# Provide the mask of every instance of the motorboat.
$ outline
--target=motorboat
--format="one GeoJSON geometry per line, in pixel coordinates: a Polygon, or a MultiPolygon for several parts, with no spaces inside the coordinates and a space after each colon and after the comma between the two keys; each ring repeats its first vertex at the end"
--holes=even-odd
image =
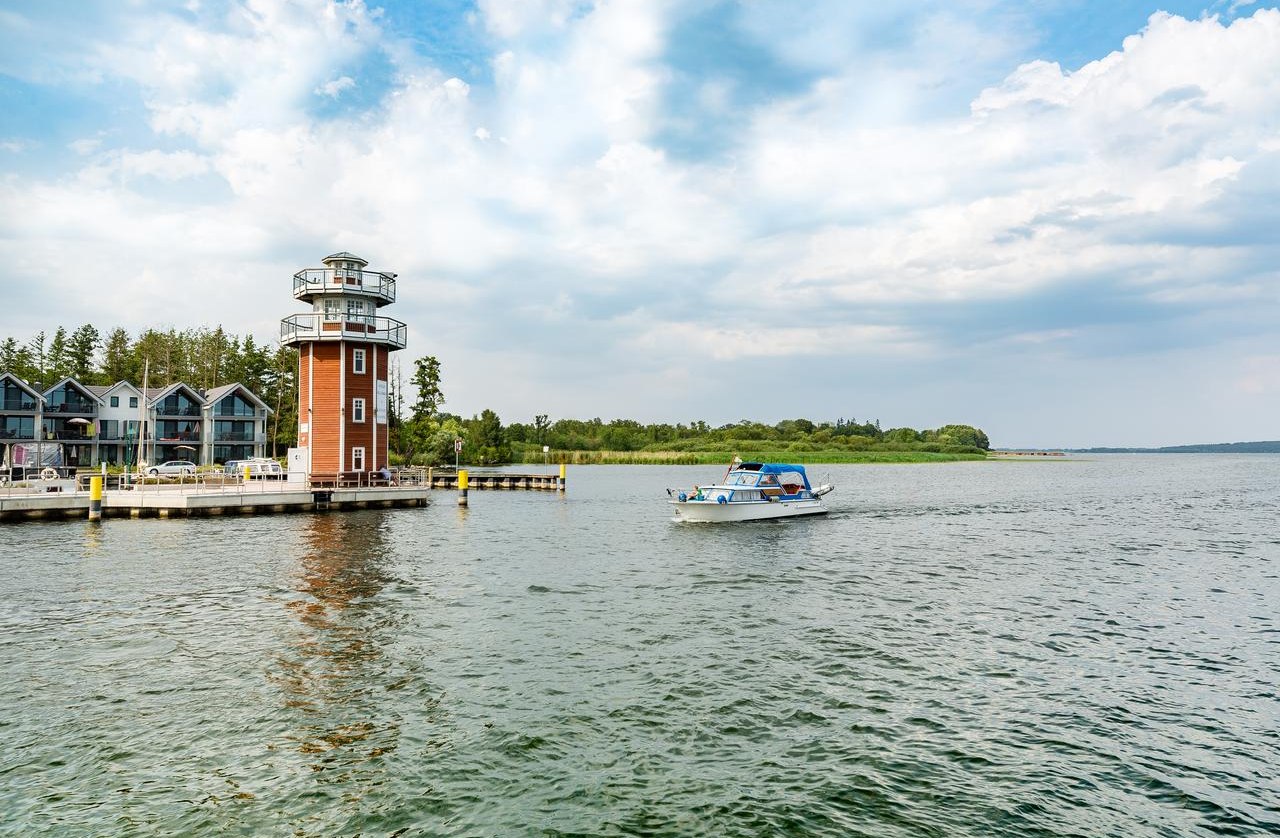
{"type": "Polygon", "coordinates": [[[741,462],[735,459],[719,483],[695,486],[687,490],[667,489],[677,520],[695,522],[721,522],[761,520],[806,515],[825,514],[828,510],[821,498],[835,488],[831,483],[812,488],[803,465],[777,463],[741,462]]]}

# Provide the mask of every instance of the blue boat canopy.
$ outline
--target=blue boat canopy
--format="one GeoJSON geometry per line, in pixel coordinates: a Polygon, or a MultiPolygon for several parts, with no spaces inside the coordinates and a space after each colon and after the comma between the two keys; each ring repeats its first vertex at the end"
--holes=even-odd
{"type": "Polygon", "coordinates": [[[798,474],[802,480],[804,489],[811,489],[804,467],[800,465],[775,463],[744,462],[735,467],[732,471],[747,471],[773,475],[798,474]]]}

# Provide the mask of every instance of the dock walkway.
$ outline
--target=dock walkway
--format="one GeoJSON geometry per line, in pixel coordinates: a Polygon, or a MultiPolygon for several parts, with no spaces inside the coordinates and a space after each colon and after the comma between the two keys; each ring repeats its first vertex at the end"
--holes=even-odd
{"type": "MultiPolygon", "coordinates": [[[[102,504],[102,517],[121,518],[245,515],[336,510],[427,506],[430,502],[430,488],[423,486],[397,486],[334,488],[320,488],[281,481],[276,483],[256,483],[226,486],[193,484],[179,485],[147,485],[104,492],[102,504]]],[[[0,491],[0,522],[48,519],[87,519],[90,505],[89,491],[75,490],[73,481],[64,481],[71,486],[45,486],[43,492],[0,491]]]]}

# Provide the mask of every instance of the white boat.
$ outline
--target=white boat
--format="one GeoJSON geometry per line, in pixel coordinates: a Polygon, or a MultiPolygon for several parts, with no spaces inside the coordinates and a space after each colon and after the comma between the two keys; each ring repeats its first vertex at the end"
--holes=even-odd
{"type": "Polygon", "coordinates": [[[806,515],[823,514],[828,511],[821,497],[834,489],[832,485],[812,487],[803,466],[777,463],[740,462],[735,459],[723,480],[714,484],[696,486],[689,490],[667,489],[678,520],[696,522],[721,522],[761,520],[806,515]]]}

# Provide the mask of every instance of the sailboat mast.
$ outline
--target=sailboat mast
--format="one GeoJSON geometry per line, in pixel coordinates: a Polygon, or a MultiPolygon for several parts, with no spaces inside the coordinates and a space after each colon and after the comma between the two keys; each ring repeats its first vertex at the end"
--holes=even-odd
{"type": "Polygon", "coordinates": [[[139,470],[143,469],[142,455],[144,448],[145,426],[145,416],[148,386],[149,382],[149,358],[144,360],[144,373],[142,394],[139,400],[139,410],[137,451],[135,462],[139,470]]]}

